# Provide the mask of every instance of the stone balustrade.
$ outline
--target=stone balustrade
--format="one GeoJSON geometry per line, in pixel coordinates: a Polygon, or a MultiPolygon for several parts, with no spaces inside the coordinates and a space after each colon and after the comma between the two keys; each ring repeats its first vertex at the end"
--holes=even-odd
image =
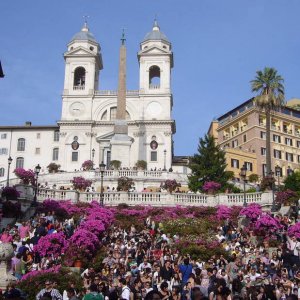
{"type": "MultiPolygon", "coordinates": [[[[138,205],[165,206],[174,206],[178,205],[185,206],[215,206],[219,205],[236,206],[242,206],[244,203],[244,194],[225,194],[211,195],[187,193],[175,193],[171,194],[167,193],[143,192],[105,192],[103,195],[104,205],[109,206],[114,206],[125,203],[131,206],[138,205]]],[[[95,201],[100,202],[101,193],[97,193],[79,192],[72,190],[39,189],[37,198],[40,202],[47,199],[60,200],[70,200],[73,202],[88,202],[95,201]]],[[[246,203],[257,203],[263,206],[271,206],[272,202],[272,193],[269,192],[265,193],[246,193],[246,203]]]]}

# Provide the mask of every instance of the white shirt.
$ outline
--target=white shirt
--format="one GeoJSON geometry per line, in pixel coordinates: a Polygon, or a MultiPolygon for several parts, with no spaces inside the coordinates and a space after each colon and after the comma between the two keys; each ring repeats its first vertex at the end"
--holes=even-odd
{"type": "Polygon", "coordinates": [[[125,286],[122,288],[121,299],[130,300],[130,289],[126,286],[125,286]]]}

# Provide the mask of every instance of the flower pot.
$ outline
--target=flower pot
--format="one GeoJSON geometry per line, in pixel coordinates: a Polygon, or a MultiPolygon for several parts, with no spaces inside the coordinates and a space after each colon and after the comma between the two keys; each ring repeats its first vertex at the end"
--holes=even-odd
{"type": "Polygon", "coordinates": [[[80,260],[75,260],[74,265],[74,267],[81,268],[82,268],[82,261],[80,260]]]}

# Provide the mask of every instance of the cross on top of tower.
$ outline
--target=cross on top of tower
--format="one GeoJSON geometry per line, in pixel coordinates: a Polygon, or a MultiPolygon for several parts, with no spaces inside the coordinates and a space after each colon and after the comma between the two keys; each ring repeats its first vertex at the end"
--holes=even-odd
{"type": "Polygon", "coordinates": [[[123,28],[122,32],[121,41],[122,45],[124,45],[126,40],[125,35],[125,29],[123,28]]]}

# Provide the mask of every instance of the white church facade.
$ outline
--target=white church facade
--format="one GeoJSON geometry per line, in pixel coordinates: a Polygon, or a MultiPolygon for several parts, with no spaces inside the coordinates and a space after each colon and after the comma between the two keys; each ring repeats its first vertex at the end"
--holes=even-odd
{"type": "Polygon", "coordinates": [[[68,172],[80,169],[82,164],[85,160],[93,160],[96,166],[102,162],[109,166],[112,160],[120,160],[122,168],[133,168],[138,160],[146,160],[148,170],[153,169],[169,170],[171,167],[181,173],[187,168],[174,166],[173,135],[176,131],[175,122],[172,118],[172,109],[173,101],[171,87],[171,73],[173,66],[173,59],[172,46],[155,21],[152,31],[148,33],[140,44],[138,55],[139,73],[139,88],[133,91],[126,90],[126,47],[123,38],[120,53],[119,86],[117,91],[98,89],[101,84],[101,71],[103,67],[103,62],[100,44],[96,40],[85,23],[80,33],[75,34],[67,46],[67,50],[64,54],[65,64],[65,72],[61,118],[57,125],[49,126],[36,126],[28,122],[23,126],[0,126],[0,182],[6,180],[8,169],[8,157],[13,159],[10,169],[10,177],[15,168],[20,167],[27,169],[33,169],[38,163],[42,168],[42,173],[47,173],[47,166],[52,162],[59,164],[61,170],[68,172]]]}

